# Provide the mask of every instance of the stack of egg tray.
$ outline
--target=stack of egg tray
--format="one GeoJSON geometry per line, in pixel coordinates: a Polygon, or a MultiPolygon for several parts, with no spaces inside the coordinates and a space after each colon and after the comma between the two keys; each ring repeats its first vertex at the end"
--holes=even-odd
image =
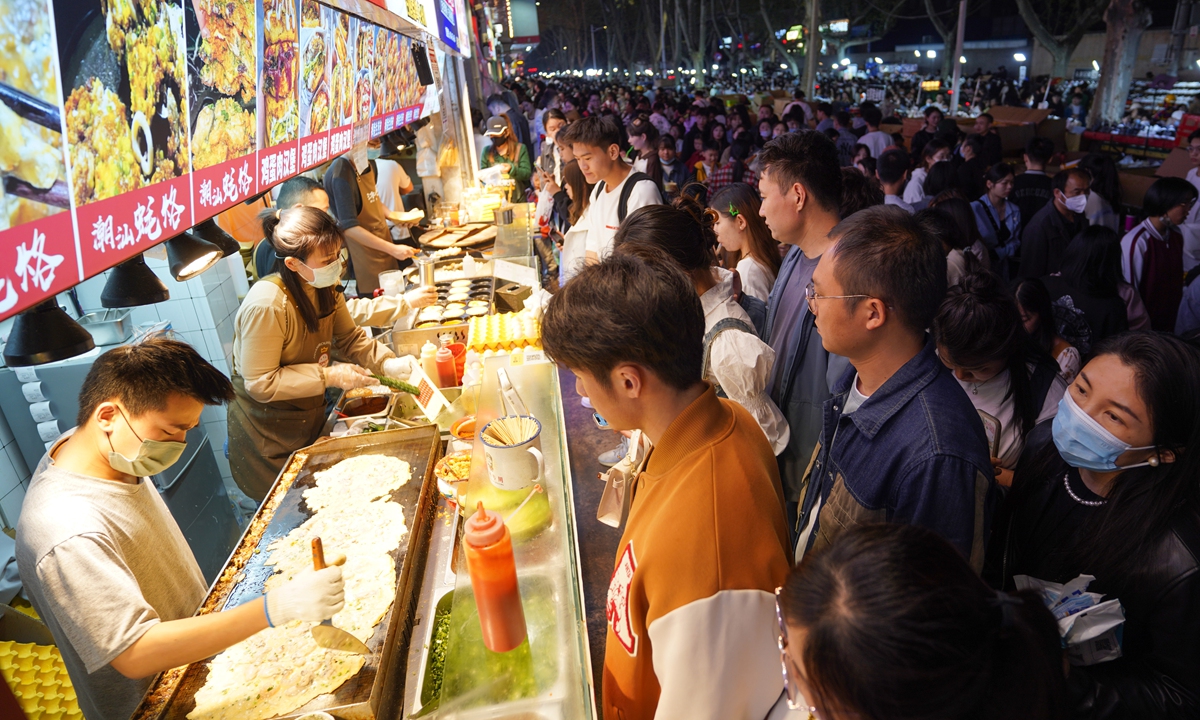
{"type": "Polygon", "coordinates": [[[78,705],[75,691],[57,647],[7,641],[0,641],[0,673],[12,691],[28,720],[82,720],[83,716],[78,705]]]}
{"type": "Polygon", "coordinates": [[[540,326],[534,315],[527,310],[514,313],[506,313],[469,318],[467,348],[482,354],[489,350],[494,352],[504,352],[527,347],[540,348],[540,326]]]}

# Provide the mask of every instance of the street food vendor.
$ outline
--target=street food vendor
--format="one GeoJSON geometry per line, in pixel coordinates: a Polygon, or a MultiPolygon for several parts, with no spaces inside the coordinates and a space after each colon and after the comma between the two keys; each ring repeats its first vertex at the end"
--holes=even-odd
{"type": "Polygon", "coordinates": [[[164,502],[148,478],[174,464],[184,452],[187,431],[197,426],[204,406],[229,402],[235,394],[228,379],[186,343],[160,337],[110,350],[96,359],[82,387],[77,426],[54,443],[35,470],[17,528],[17,563],[26,594],[51,631],[65,663],[84,716],[89,720],[127,720],[157,673],[209,657],[263,629],[297,620],[318,621],[331,617],[344,605],[341,567],[306,572],[266,595],[225,611],[192,617],[207,593],[205,580],[188,544],[164,502]]]}
{"type": "MultiPolygon", "coordinates": [[[[406,221],[401,214],[387,209],[382,203],[377,189],[375,173],[367,158],[365,147],[361,147],[333,160],[324,176],[324,187],[329,196],[331,210],[345,236],[353,267],[358,295],[370,298],[379,286],[378,277],[380,273],[399,268],[401,262],[411,259],[419,250],[413,246],[393,243],[388,221],[401,225],[412,225],[413,221],[406,221]]],[[[373,141],[374,146],[378,147],[378,141],[373,141]]]]}
{"type": "Polygon", "coordinates": [[[233,385],[236,396],[228,410],[229,459],[234,480],[246,495],[261,502],[291,453],[318,440],[326,418],[325,388],[334,387],[349,390],[375,384],[372,373],[407,380],[416,362],[410,357],[399,358],[354,323],[337,288],[342,272],[343,233],[329,214],[308,206],[263,212],[264,233],[277,255],[276,273],[252,285],[236,316],[233,355],[233,385]],[[331,363],[332,356],[349,362],[331,363]]]}
{"type": "MultiPolygon", "coordinates": [[[[436,289],[432,286],[420,286],[405,294],[394,296],[382,295],[372,298],[346,298],[347,309],[356,325],[375,327],[391,327],[412,309],[432,305],[437,299],[436,289]]],[[[320,182],[299,174],[281,185],[276,202],[277,208],[313,207],[327,213],[331,212],[329,197],[320,182]]],[[[274,272],[276,257],[273,247],[265,238],[254,247],[254,264],[256,268],[256,280],[274,272]]]]}

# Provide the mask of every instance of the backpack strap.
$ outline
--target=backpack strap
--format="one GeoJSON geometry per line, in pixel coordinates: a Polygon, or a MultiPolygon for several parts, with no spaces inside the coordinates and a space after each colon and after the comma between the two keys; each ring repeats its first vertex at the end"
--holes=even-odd
{"type": "Polygon", "coordinates": [[[1039,413],[1044,404],[1049,391],[1059,371],[1057,363],[1051,358],[1045,358],[1039,360],[1035,366],[1030,378],[1030,388],[1034,405],[1039,413]]]}
{"type": "Polygon", "coordinates": [[[629,175],[621,189],[618,206],[618,221],[623,222],[627,215],[628,205],[629,199],[636,184],[644,180],[653,181],[646,173],[634,171],[629,175]]]}
{"type": "MultiPolygon", "coordinates": [[[[716,338],[721,334],[729,330],[737,330],[757,337],[757,333],[753,327],[742,320],[732,317],[727,317],[717,322],[709,332],[703,337],[702,375],[707,377],[709,368],[711,348],[716,338]]],[[[714,386],[718,397],[728,397],[718,384],[714,382],[714,386]]]]}

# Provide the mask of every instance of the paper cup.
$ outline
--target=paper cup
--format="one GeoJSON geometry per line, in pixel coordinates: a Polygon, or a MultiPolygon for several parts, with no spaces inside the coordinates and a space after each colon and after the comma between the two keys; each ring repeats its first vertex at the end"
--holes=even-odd
{"type": "Polygon", "coordinates": [[[499,418],[486,425],[480,435],[485,453],[485,461],[489,479],[494,486],[505,491],[521,490],[544,478],[544,459],[540,447],[540,435],[542,427],[540,421],[530,416],[522,416],[536,423],[536,430],[533,436],[516,445],[500,446],[487,434],[488,428],[494,423],[508,418],[499,418]]]}

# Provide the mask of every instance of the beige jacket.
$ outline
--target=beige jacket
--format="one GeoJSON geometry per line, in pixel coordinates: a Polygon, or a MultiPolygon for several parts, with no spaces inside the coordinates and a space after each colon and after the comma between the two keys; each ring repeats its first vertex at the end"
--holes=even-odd
{"type": "MultiPolygon", "coordinates": [[[[236,315],[233,360],[233,371],[244,379],[247,393],[255,400],[262,402],[308,398],[323,394],[325,389],[323,366],[315,357],[302,357],[300,340],[308,331],[297,309],[281,288],[269,281],[259,281],[252,286],[236,315]]],[[[396,356],[392,351],[369,337],[350,315],[343,297],[339,295],[333,318],[329,357],[358,364],[376,373],[382,373],[382,361],[396,356]]],[[[315,290],[305,287],[315,305],[315,290]]]]}
{"type": "Polygon", "coordinates": [[[346,300],[347,309],[354,323],[359,326],[370,327],[391,328],[409,312],[410,308],[403,296],[381,296],[373,298],[352,298],[346,300]]]}

